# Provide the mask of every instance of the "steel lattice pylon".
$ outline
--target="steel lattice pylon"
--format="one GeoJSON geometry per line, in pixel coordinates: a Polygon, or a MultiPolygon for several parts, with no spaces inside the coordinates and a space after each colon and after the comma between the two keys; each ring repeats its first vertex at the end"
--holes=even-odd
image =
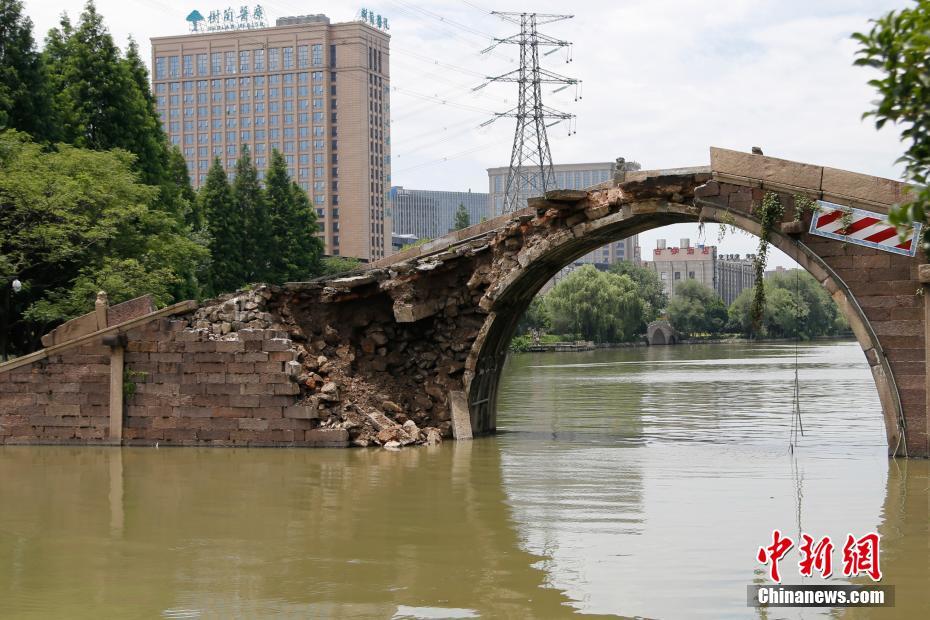
{"type": "MultiPolygon", "coordinates": [[[[505,116],[517,119],[505,191],[504,212],[511,212],[520,208],[520,200],[530,196],[539,196],[554,188],[554,174],[551,152],[546,131],[550,126],[567,120],[570,136],[573,132],[574,115],[544,106],[542,98],[542,84],[562,85],[553,92],[572,86],[578,87],[581,81],[559,75],[540,67],[539,47],[553,47],[552,54],[556,49],[570,46],[570,42],[554,39],[538,32],[537,26],[574,17],[570,15],[555,15],[531,13],[512,13],[492,12],[504,20],[520,26],[520,33],[503,39],[495,39],[495,43],[484,51],[489,51],[501,43],[520,45],[520,64],[518,68],[502,75],[488,78],[489,82],[515,82],[518,86],[518,102],[516,107],[506,112],[499,113],[481,125],[485,126],[505,116]]],[[[474,89],[483,88],[487,83],[474,89]]],[[[580,97],[576,91],[576,100],[580,97]]]]}

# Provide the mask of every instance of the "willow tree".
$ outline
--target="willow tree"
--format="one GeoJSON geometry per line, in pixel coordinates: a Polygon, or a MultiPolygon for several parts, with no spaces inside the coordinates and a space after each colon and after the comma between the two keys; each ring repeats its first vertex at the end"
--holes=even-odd
{"type": "Polygon", "coordinates": [[[586,265],[566,276],[546,295],[545,300],[553,331],[562,334],[570,334],[598,342],[617,342],[628,341],[634,337],[642,323],[644,304],[635,284],[629,276],[602,272],[591,265],[586,265]]]}

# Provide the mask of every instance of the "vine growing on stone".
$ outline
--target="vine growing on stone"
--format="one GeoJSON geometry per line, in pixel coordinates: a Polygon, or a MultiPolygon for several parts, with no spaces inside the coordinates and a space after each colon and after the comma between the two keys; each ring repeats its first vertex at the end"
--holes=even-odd
{"type": "Polygon", "coordinates": [[[763,283],[769,244],[769,237],[772,229],[780,223],[784,213],[784,206],[779,196],[773,192],[767,192],[755,211],[761,226],[758,250],[753,262],[754,274],[754,284],[753,297],[750,309],[750,316],[754,331],[759,334],[763,318],[765,303],[765,292],[763,283]]]}
{"type": "Polygon", "coordinates": [[[803,196],[799,194],[795,194],[794,199],[794,221],[801,221],[803,214],[808,212],[813,213],[820,209],[816,200],[803,196]]]}

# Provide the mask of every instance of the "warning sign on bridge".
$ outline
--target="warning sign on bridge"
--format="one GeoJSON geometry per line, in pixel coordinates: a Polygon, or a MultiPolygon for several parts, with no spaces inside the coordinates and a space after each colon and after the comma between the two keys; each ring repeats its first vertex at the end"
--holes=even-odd
{"type": "Polygon", "coordinates": [[[818,210],[814,213],[809,232],[812,234],[908,256],[915,256],[921,228],[919,223],[909,230],[907,236],[902,240],[895,226],[889,223],[885,215],[818,200],[818,210]]]}

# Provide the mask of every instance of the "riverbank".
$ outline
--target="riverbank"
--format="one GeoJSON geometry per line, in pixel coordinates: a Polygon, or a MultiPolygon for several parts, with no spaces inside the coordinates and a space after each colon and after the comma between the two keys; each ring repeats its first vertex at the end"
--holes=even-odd
{"type": "MultiPolygon", "coordinates": [[[[531,353],[550,352],[554,353],[592,351],[598,349],[615,349],[656,346],[731,344],[784,343],[793,343],[798,340],[791,338],[763,338],[753,339],[735,335],[728,337],[683,339],[674,345],[650,345],[645,339],[631,342],[609,343],[595,343],[588,341],[570,341],[539,343],[517,349],[511,348],[511,353],[531,353]]],[[[823,336],[801,342],[806,343],[840,341],[854,339],[854,335],[851,333],[832,336],[823,336]]]]}

